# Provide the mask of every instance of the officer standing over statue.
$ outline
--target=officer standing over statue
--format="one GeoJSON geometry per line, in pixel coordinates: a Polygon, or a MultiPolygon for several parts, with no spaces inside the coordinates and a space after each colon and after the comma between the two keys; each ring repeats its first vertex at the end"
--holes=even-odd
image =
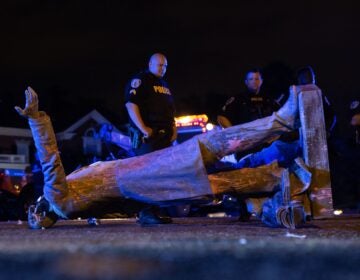
{"type": "Polygon", "coordinates": [[[141,155],[171,146],[172,142],[177,138],[176,128],[174,119],[175,111],[174,99],[167,83],[163,78],[167,69],[167,59],[162,53],[155,53],[150,58],[147,70],[141,72],[133,77],[126,86],[125,91],[125,104],[129,116],[130,126],[130,134],[133,147],[136,155],[141,155]]]}

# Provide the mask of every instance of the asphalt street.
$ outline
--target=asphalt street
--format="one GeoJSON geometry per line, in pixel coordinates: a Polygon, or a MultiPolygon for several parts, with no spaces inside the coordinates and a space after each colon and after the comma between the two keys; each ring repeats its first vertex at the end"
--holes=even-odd
{"type": "Polygon", "coordinates": [[[234,218],[174,218],[174,224],[146,227],[142,227],[136,223],[135,219],[115,219],[101,220],[99,226],[89,226],[86,220],[62,220],[57,222],[53,228],[42,230],[29,230],[25,221],[21,223],[14,221],[0,223],[0,279],[223,279],[360,279],[360,214],[337,216],[331,219],[311,221],[301,228],[293,230],[267,227],[257,220],[252,219],[248,222],[241,222],[234,218]]]}

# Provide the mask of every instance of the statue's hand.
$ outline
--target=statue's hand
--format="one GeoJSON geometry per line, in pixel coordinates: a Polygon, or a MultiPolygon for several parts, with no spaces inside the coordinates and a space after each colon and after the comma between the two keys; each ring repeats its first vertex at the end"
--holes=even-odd
{"type": "Polygon", "coordinates": [[[37,118],[39,117],[38,104],[38,97],[36,92],[30,87],[28,87],[25,91],[25,95],[26,101],[24,110],[17,106],[15,106],[15,109],[18,113],[20,115],[27,118],[37,118]]]}

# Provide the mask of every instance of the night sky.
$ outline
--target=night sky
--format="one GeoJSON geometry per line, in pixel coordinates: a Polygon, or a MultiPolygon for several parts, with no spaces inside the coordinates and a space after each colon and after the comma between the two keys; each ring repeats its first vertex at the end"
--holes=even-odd
{"type": "Polygon", "coordinates": [[[317,84],[333,102],[341,120],[346,118],[346,111],[350,101],[360,95],[359,75],[358,66],[360,62],[360,23],[359,10],[355,8],[356,1],[341,1],[338,5],[325,1],[180,1],[123,1],[89,0],[85,1],[67,0],[13,0],[1,2],[0,17],[1,43],[0,94],[0,126],[7,126],[20,119],[12,109],[15,104],[23,104],[23,93],[26,86],[31,85],[40,95],[41,108],[49,113],[58,127],[71,125],[71,121],[94,108],[105,112],[117,119],[119,124],[124,122],[123,88],[130,76],[147,67],[148,57],[155,52],[162,52],[168,57],[168,71],[166,77],[176,99],[178,114],[193,113],[206,113],[212,116],[219,105],[218,98],[227,94],[235,94],[244,90],[243,77],[247,68],[260,67],[264,69],[265,87],[271,95],[284,93],[292,82],[295,69],[305,65],[312,65],[317,75],[317,84]]]}

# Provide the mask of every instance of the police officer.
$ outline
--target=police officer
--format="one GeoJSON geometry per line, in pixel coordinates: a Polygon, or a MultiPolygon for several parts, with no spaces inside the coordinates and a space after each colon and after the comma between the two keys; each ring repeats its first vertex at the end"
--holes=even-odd
{"type": "Polygon", "coordinates": [[[148,66],[148,70],[141,72],[133,77],[126,86],[125,91],[125,101],[130,123],[130,134],[134,150],[136,155],[140,155],[171,146],[172,142],[177,138],[176,128],[174,119],[175,109],[173,96],[166,82],[163,78],[166,72],[167,66],[167,59],[162,53],[155,53],[150,58],[148,66]]]}
{"type": "MultiPolygon", "coordinates": [[[[257,67],[248,71],[245,76],[245,84],[247,89],[244,93],[228,97],[226,101],[218,112],[217,119],[219,125],[224,128],[248,122],[271,115],[275,111],[279,109],[279,105],[269,96],[265,96],[261,91],[261,87],[263,83],[262,73],[257,67]]],[[[236,161],[240,159],[249,153],[256,152],[269,145],[268,143],[264,143],[264,144],[246,153],[238,153],[234,156],[236,161]]],[[[229,160],[227,157],[225,161],[229,160]]]]}
{"type": "MultiPolygon", "coordinates": [[[[248,122],[265,117],[270,115],[279,108],[278,104],[268,96],[265,96],[261,91],[261,87],[263,83],[262,73],[257,67],[246,72],[245,79],[246,91],[242,94],[238,94],[233,96],[227,97],[226,101],[218,112],[217,119],[219,125],[224,128],[248,122]]],[[[224,158],[214,167],[215,171],[239,168],[243,167],[243,163],[238,163],[239,160],[249,154],[257,152],[263,148],[269,146],[269,143],[263,143],[254,149],[228,156],[224,158]]],[[[246,205],[241,200],[231,197],[232,200],[238,202],[240,210],[240,220],[247,220],[250,216],[246,209],[246,205]]],[[[223,198],[225,206],[230,196],[227,196],[223,198]]]]}
{"type": "Polygon", "coordinates": [[[263,83],[262,75],[259,69],[251,69],[246,73],[245,80],[245,84],[247,88],[246,93],[229,97],[228,97],[224,105],[219,110],[217,118],[218,123],[224,128],[255,120],[270,115],[279,108],[276,102],[269,97],[264,95],[261,91],[261,87],[263,83]]]}
{"type": "MultiPolygon", "coordinates": [[[[167,59],[162,53],[155,53],[150,58],[147,70],[135,75],[127,84],[125,90],[125,101],[130,123],[130,135],[133,149],[136,155],[141,155],[171,146],[172,142],[176,140],[177,135],[174,117],[175,113],[174,99],[167,83],[163,78],[167,69],[167,59]]],[[[172,222],[171,218],[166,215],[160,216],[162,210],[154,206],[144,208],[139,212],[138,216],[140,224],[144,225],[170,223],[172,222]]]]}

